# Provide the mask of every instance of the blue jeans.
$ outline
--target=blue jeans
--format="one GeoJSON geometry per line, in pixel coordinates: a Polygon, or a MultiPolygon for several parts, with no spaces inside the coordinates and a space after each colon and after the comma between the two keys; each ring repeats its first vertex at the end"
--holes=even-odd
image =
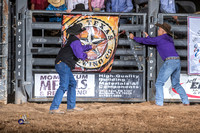
{"type": "Polygon", "coordinates": [[[165,83],[171,75],[171,79],[172,87],[178,92],[180,96],[183,104],[189,104],[188,96],[187,95],[185,91],[182,86],[181,86],[179,82],[180,82],[180,73],[181,69],[180,60],[176,59],[173,59],[165,61],[161,68],[157,78],[156,85],[156,104],[160,106],[163,106],[164,96],[163,91],[163,87],[165,83]]]}
{"type": "Polygon", "coordinates": [[[76,80],[75,80],[73,75],[70,69],[65,63],[61,62],[60,64],[56,64],[55,67],[56,70],[59,75],[60,79],[60,81],[59,88],[57,90],[51,105],[50,108],[50,110],[55,110],[59,108],[59,106],[61,103],[64,93],[67,91],[67,109],[73,109],[75,107],[76,101],[76,80]]]}

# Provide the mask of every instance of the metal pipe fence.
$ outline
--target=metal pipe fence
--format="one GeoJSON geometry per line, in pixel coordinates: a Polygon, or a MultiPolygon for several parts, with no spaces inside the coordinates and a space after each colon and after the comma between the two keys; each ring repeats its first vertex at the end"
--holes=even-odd
{"type": "MultiPolygon", "coordinates": [[[[52,97],[48,98],[40,98],[34,97],[34,88],[36,83],[34,81],[34,75],[37,73],[55,73],[54,64],[55,58],[61,46],[61,42],[62,42],[60,33],[54,36],[50,35],[49,32],[54,31],[60,31],[61,27],[61,23],[57,22],[50,22],[47,20],[51,17],[55,17],[55,13],[63,14],[67,14],[66,12],[62,11],[51,11],[27,10],[24,8],[22,8],[19,13],[17,24],[17,31],[23,31],[21,32],[17,32],[16,52],[16,59],[20,59],[20,61],[16,62],[16,68],[20,68],[16,70],[16,91],[18,91],[15,98],[16,103],[22,103],[28,101],[45,101],[52,100],[52,97]],[[32,19],[34,17],[40,17],[44,18],[42,21],[38,22],[39,21],[33,22],[32,19]],[[18,52],[22,53],[19,55],[17,54],[18,52]]],[[[121,101],[145,101],[145,81],[146,51],[145,46],[140,45],[127,38],[130,31],[138,36],[141,36],[146,27],[146,13],[105,13],[83,12],[73,12],[68,14],[73,15],[77,15],[100,16],[118,16],[121,18],[126,18],[130,20],[129,24],[123,24],[119,25],[119,31],[126,30],[126,35],[119,37],[118,46],[116,51],[111,73],[115,74],[118,73],[140,73],[142,80],[142,97],[138,99],[138,98],[127,99],[121,101]]],[[[78,98],[77,101],[104,101],[104,98],[78,98]]],[[[113,101],[120,101],[120,97],[119,99],[113,99],[113,101]]],[[[96,74],[95,76],[100,76],[96,74]]]]}

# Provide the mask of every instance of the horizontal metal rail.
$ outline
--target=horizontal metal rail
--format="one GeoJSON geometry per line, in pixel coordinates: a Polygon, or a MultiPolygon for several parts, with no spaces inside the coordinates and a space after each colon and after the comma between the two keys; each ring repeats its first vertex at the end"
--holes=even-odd
{"type": "Polygon", "coordinates": [[[110,16],[114,16],[112,15],[117,16],[141,16],[145,15],[146,17],[146,13],[129,13],[113,12],[108,12],[110,13],[106,12],[80,12],[76,11],[75,13],[75,11],[70,13],[68,13],[65,11],[54,11],[38,10],[31,10],[32,13],[37,14],[43,15],[50,14],[60,13],[61,14],[71,14],[78,15],[76,14],[85,15],[90,15],[92,16],[97,15],[110,16]]]}
{"type": "MultiPolygon", "coordinates": [[[[46,29],[50,30],[55,29],[61,29],[61,23],[57,22],[52,22],[54,23],[48,22],[34,22],[32,25],[32,29],[46,29]]],[[[127,24],[123,24],[120,26],[120,30],[131,31],[144,31],[145,29],[146,28],[142,25],[127,24]]]]}
{"type": "MultiPolygon", "coordinates": [[[[40,55],[57,55],[60,49],[61,48],[52,48],[54,49],[50,48],[33,48],[32,51],[36,51],[31,53],[35,54],[33,53],[40,55]]],[[[124,49],[118,48],[116,51],[115,55],[133,55],[132,50],[128,49],[124,49]]],[[[143,55],[143,51],[139,50],[141,51],[136,51],[136,54],[141,55],[143,55]]]]}
{"type": "MultiPolygon", "coordinates": [[[[32,43],[35,44],[61,44],[62,42],[62,41],[61,37],[38,37],[34,36],[33,38],[32,36],[32,43]]],[[[130,45],[128,41],[126,40],[128,39],[120,38],[119,37],[119,41],[118,45],[128,45],[126,46],[130,45]]],[[[133,43],[134,45],[138,45],[138,43],[134,42],[133,43]]],[[[178,41],[177,43],[179,43],[178,41]]],[[[140,46],[142,46],[141,44],[140,46]]]]}
{"type": "Polygon", "coordinates": [[[175,39],[174,42],[175,46],[183,46],[187,47],[187,39],[175,39]]]}
{"type": "MultiPolygon", "coordinates": [[[[44,66],[54,66],[55,64],[55,59],[53,58],[34,58],[33,61],[33,65],[39,66],[37,65],[44,66]]],[[[125,66],[130,67],[133,66],[131,67],[136,66],[137,68],[137,63],[133,61],[123,61],[115,59],[114,63],[113,61],[113,66],[120,66],[127,67],[125,66]]]]}

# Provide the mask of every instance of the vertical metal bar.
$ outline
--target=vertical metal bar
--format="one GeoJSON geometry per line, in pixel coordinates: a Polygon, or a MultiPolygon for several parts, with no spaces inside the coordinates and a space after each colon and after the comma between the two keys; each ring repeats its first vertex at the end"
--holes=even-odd
{"type": "Polygon", "coordinates": [[[25,35],[26,39],[26,64],[25,75],[26,75],[25,79],[26,81],[24,85],[25,85],[25,88],[27,93],[30,98],[32,98],[32,94],[33,80],[33,76],[32,72],[33,74],[32,67],[33,69],[32,60],[32,55],[31,51],[32,47],[32,11],[30,10],[26,12],[26,37],[25,35]]]}
{"type": "MultiPolygon", "coordinates": [[[[156,49],[153,47],[148,47],[148,55],[147,72],[147,99],[148,101],[152,101],[155,100],[155,89],[156,73],[156,49]]],[[[159,8],[159,0],[149,0],[148,3],[148,32],[151,37],[157,36],[156,35],[156,29],[155,25],[157,22],[157,16],[159,8]]]]}
{"type": "MultiPolygon", "coordinates": [[[[147,71],[146,64],[146,46],[144,45],[142,46],[143,52],[143,58],[141,59],[143,59],[142,63],[143,62],[142,68],[143,72],[143,87],[146,88],[142,90],[144,90],[143,94],[143,98],[144,96],[147,102],[147,96],[146,98],[147,92],[146,85],[147,81],[146,76],[147,71]]],[[[147,29],[147,25],[146,21],[147,17],[147,15],[146,13],[143,17],[143,23],[142,21],[144,29],[146,30],[147,29]]],[[[144,32],[143,35],[144,37],[144,32]]]]}
{"type": "Polygon", "coordinates": [[[15,64],[15,60],[14,56],[15,52],[15,25],[16,23],[15,18],[16,20],[15,14],[16,16],[15,9],[15,1],[8,3],[9,16],[8,21],[9,21],[8,26],[9,27],[8,30],[8,72],[7,81],[8,85],[6,86],[8,86],[7,93],[8,99],[7,97],[7,102],[12,102],[13,104],[14,100],[14,84],[13,80],[15,77],[14,78],[15,64]]]}
{"type": "Polygon", "coordinates": [[[10,0],[3,0],[3,20],[2,27],[3,25],[2,34],[3,32],[2,37],[2,55],[5,57],[2,57],[2,77],[1,82],[2,80],[1,84],[2,88],[0,91],[1,91],[1,97],[3,98],[2,100],[6,105],[7,103],[7,83],[8,67],[8,18],[9,14],[8,7],[8,1],[10,0]]]}
{"type": "MultiPolygon", "coordinates": [[[[2,8],[3,4],[2,6],[2,0],[0,0],[0,49],[1,51],[2,38],[2,27],[1,29],[2,25],[2,19],[3,13],[2,12],[2,8]]],[[[1,75],[1,71],[0,73],[1,75]]]]}
{"type": "MultiPolygon", "coordinates": [[[[158,73],[163,63],[164,62],[160,56],[157,56],[156,58],[157,64],[156,62],[157,66],[157,70],[156,68],[157,73],[158,73]]],[[[158,17],[158,23],[159,23],[163,24],[164,17],[161,12],[160,14],[159,12],[158,17]]]]}
{"type": "Polygon", "coordinates": [[[27,7],[27,0],[16,0],[16,10],[17,22],[16,29],[17,27],[16,34],[16,73],[15,78],[16,76],[15,85],[15,103],[18,104],[24,103],[27,102],[27,97],[24,85],[25,81],[25,49],[26,45],[25,40],[25,14],[27,7]]]}
{"type": "MultiPolygon", "coordinates": [[[[3,4],[2,6],[2,0],[0,0],[0,56],[2,53],[2,28],[3,28],[2,24],[3,18],[2,20],[3,14],[2,12],[3,12],[2,8],[3,4]]],[[[0,80],[2,75],[2,70],[0,70],[0,80]]],[[[0,67],[2,67],[2,60],[0,60],[0,67]]]]}

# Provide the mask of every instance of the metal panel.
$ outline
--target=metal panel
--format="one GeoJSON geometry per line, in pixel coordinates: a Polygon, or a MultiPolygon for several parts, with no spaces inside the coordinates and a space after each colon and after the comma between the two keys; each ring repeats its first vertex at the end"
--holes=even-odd
{"type": "MultiPolygon", "coordinates": [[[[154,101],[155,99],[155,89],[156,73],[156,49],[153,47],[148,47],[148,55],[147,72],[147,100],[150,101],[154,101]]],[[[149,0],[148,3],[148,32],[151,37],[157,36],[156,35],[156,29],[155,25],[157,22],[157,16],[159,9],[159,0],[149,0]]]]}
{"type": "Polygon", "coordinates": [[[26,0],[17,0],[16,3],[16,18],[17,16],[16,25],[16,72],[15,79],[16,77],[15,84],[15,102],[16,104],[20,104],[26,102],[27,102],[27,95],[24,87],[25,81],[25,49],[26,45],[25,40],[25,13],[27,5],[26,0]]]}
{"type": "MultiPolygon", "coordinates": [[[[27,10],[26,15],[26,65],[25,63],[26,69],[25,88],[27,95],[28,93],[29,100],[37,101],[36,99],[32,99],[34,95],[33,90],[33,85],[34,87],[33,80],[34,82],[33,75],[35,73],[55,73],[54,64],[55,58],[60,48],[61,40],[60,36],[50,36],[46,34],[50,30],[61,30],[61,24],[56,22],[32,22],[32,16],[38,14],[39,14],[45,17],[53,16],[55,12],[56,13],[66,14],[66,12],[58,11],[40,11],[34,10],[36,11],[27,10]],[[37,29],[40,33],[38,35],[34,35],[34,33],[37,29]]],[[[129,42],[126,36],[119,39],[118,47],[116,51],[115,58],[112,67],[112,72],[119,72],[117,73],[126,72],[131,72],[133,73],[138,72],[142,73],[143,81],[145,81],[145,70],[146,71],[145,67],[146,51],[145,46],[140,45],[132,41],[132,43],[129,42]],[[142,69],[138,66],[143,66],[142,69]]],[[[101,15],[105,16],[114,15],[118,15],[116,16],[131,18],[132,24],[124,24],[119,26],[119,31],[124,30],[135,33],[140,36],[142,31],[147,27],[145,22],[146,18],[146,14],[132,13],[100,13],[83,12],[79,13],[70,13],[73,14],[96,15],[101,15]],[[139,16],[143,21],[136,23],[135,16],[139,16]]],[[[145,101],[145,82],[141,85],[143,86],[143,98],[141,101],[145,101]]],[[[140,101],[140,100],[136,99],[136,101],[140,101]]],[[[85,99],[79,99],[84,100],[85,99]]]]}

